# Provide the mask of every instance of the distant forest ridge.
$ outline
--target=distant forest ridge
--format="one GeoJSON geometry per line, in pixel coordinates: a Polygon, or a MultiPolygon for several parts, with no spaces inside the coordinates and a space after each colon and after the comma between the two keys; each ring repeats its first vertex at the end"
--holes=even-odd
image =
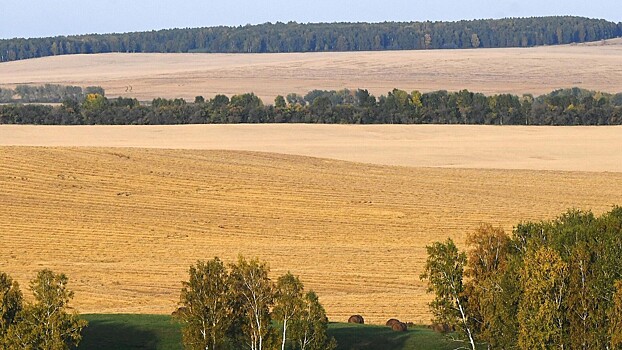
{"type": "Polygon", "coordinates": [[[0,62],[67,54],[87,54],[117,52],[172,53],[203,52],[210,53],[265,53],[298,52],[363,51],[433,49],[522,47],[576,43],[602,40],[622,36],[622,24],[599,19],[569,16],[491,19],[447,22],[326,23],[302,24],[296,22],[239,26],[235,27],[220,26],[216,27],[175,29],[117,34],[97,34],[26,39],[19,38],[0,40],[0,62]]]}

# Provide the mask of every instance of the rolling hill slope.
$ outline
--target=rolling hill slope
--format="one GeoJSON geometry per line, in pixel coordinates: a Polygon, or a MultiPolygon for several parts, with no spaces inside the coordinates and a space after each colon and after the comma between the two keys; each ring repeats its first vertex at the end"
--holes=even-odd
{"type": "Polygon", "coordinates": [[[544,94],[559,88],[579,87],[614,93],[620,92],[622,84],[622,67],[619,63],[622,56],[622,39],[614,39],[606,43],[527,48],[459,50],[357,52],[262,54],[111,54],[58,56],[0,64],[0,87],[14,87],[18,84],[39,84],[52,83],[84,86],[97,85],[104,87],[109,97],[131,97],[150,101],[157,97],[180,97],[193,101],[195,96],[212,97],[217,94],[229,95],[253,92],[270,105],[276,96],[295,92],[303,95],[314,89],[367,89],[377,96],[398,88],[408,91],[457,90],[467,89],[485,93],[544,94]]]}
{"type": "Polygon", "coordinates": [[[287,271],[300,275],[307,287],[318,292],[332,320],[343,321],[352,313],[360,313],[373,323],[380,323],[391,317],[422,323],[429,321],[426,303],[430,299],[418,278],[425,259],[425,244],[451,236],[462,243],[465,233],[484,221],[509,229],[520,220],[548,219],[573,206],[601,213],[622,200],[622,173],[603,173],[503,170],[413,168],[370,165],[317,158],[236,151],[172,150],[155,149],[1,147],[0,158],[0,269],[14,276],[24,286],[37,270],[45,267],[67,273],[76,292],[75,307],[83,313],[169,313],[176,307],[181,281],[186,278],[186,269],[197,260],[218,256],[231,263],[240,254],[269,261],[273,278],[287,271]]]}

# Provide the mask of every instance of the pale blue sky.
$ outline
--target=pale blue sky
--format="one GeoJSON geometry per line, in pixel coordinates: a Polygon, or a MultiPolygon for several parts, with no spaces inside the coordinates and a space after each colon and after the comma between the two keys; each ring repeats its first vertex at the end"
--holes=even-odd
{"type": "Polygon", "coordinates": [[[442,0],[428,1],[406,0],[381,1],[373,0],[309,0],[303,1],[287,0],[234,0],[224,1],[202,0],[153,1],[145,0],[0,0],[0,38],[53,36],[60,35],[138,31],[182,27],[198,27],[220,25],[241,25],[280,21],[315,22],[333,22],[337,21],[362,22],[442,20],[559,15],[574,15],[605,19],[617,22],[622,21],[622,0],[551,0],[442,0]]]}

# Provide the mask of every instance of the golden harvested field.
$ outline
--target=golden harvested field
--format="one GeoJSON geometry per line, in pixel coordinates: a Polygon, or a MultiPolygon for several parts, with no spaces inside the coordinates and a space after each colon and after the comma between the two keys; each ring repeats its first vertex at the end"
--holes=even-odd
{"type": "Polygon", "coordinates": [[[425,323],[428,317],[424,287],[418,278],[425,260],[425,244],[451,237],[462,243],[465,233],[485,221],[510,229],[517,221],[548,219],[571,207],[590,208],[599,214],[622,202],[622,172],[572,172],[521,170],[418,168],[366,164],[298,156],[238,151],[101,148],[0,147],[0,270],[10,273],[25,286],[39,268],[49,268],[69,274],[76,297],[74,305],[82,312],[170,313],[175,307],[180,286],[190,263],[217,255],[231,263],[238,254],[268,260],[274,277],[288,270],[301,276],[307,287],[317,290],[332,320],[345,321],[350,314],[359,313],[375,324],[392,317],[425,323]]]}
{"type": "Polygon", "coordinates": [[[276,95],[294,92],[304,94],[313,89],[365,88],[377,96],[396,88],[425,91],[466,89],[486,93],[544,94],[559,88],[578,87],[618,93],[622,86],[622,39],[612,39],[602,46],[600,42],[592,44],[525,48],[457,50],[261,54],[111,54],[60,56],[4,63],[0,64],[0,87],[12,87],[18,84],[40,84],[49,83],[103,86],[109,96],[135,97],[141,100],[150,100],[156,97],[181,97],[191,100],[198,95],[209,97],[219,94],[233,95],[239,93],[254,92],[267,103],[272,103],[276,95]]]}
{"type": "Polygon", "coordinates": [[[56,126],[0,125],[0,146],[109,147],[232,150],[255,151],[308,156],[375,164],[420,167],[552,170],[575,171],[611,171],[622,172],[622,126],[571,127],[443,125],[316,125],[294,124],[239,124],[233,125],[118,126],[56,126]]]}

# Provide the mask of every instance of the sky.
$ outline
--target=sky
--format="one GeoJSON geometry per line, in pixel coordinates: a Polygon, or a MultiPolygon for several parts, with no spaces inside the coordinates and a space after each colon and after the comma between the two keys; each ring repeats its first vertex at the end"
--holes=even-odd
{"type": "Polygon", "coordinates": [[[488,18],[517,17],[560,15],[572,15],[605,19],[616,22],[622,22],[622,2],[618,0],[519,0],[436,0],[432,1],[404,0],[308,0],[304,1],[290,0],[231,0],[227,1],[201,0],[106,0],[93,1],[61,0],[0,0],[0,38],[57,36],[61,35],[139,31],[173,28],[200,27],[223,25],[232,26],[270,22],[363,22],[444,20],[449,21],[488,18]]]}

